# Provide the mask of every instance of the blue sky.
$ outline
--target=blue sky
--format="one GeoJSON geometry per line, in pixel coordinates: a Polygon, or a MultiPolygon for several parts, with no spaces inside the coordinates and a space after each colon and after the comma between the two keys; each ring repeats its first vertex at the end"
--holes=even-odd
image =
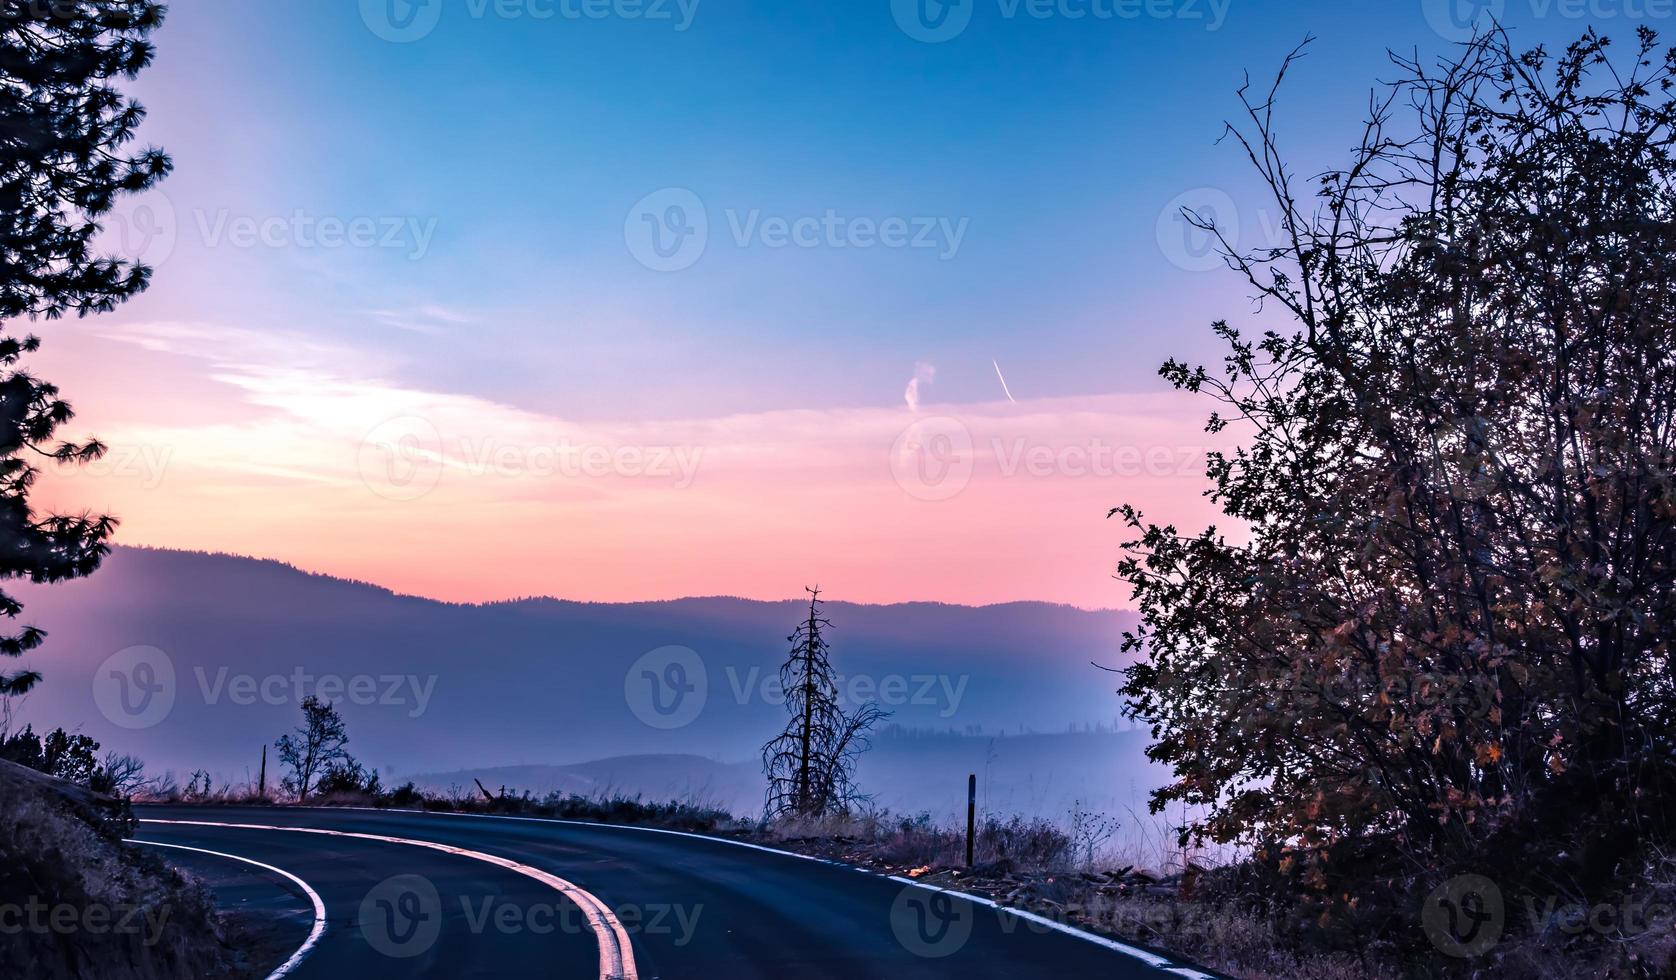
{"type": "MultiPolygon", "coordinates": [[[[1455,11],[1500,11],[1521,44],[1565,44],[1590,22],[1627,41],[1637,23],[1667,24],[1676,0],[1426,0],[1350,4],[1320,0],[963,0],[946,10],[964,29],[934,44],[912,0],[445,0],[179,0],[159,38],[159,59],[134,88],[152,114],[143,135],[173,152],[178,169],[157,198],[117,219],[157,271],[154,288],[113,316],[69,330],[42,358],[99,434],[174,461],[168,480],[79,484],[67,504],[118,509],[127,541],[245,551],[389,583],[425,570],[411,588],[457,598],[512,592],[641,598],[705,591],[796,595],[809,514],[828,514],[837,571],[821,576],[856,598],[1044,598],[1107,605],[1118,534],[1103,521],[1107,506],[1135,496],[1180,504],[1184,523],[1207,517],[1194,485],[1070,466],[986,497],[986,470],[1027,440],[1061,461],[1109,436],[1132,447],[1197,451],[1206,404],[1161,393],[1156,367],[1169,356],[1218,357],[1207,325],[1252,317],[1246,287],[1185,249],[1173,202],[1213,203],[1238,215],[1241,244],[1261,245],[1276,219],[1236,145],[1218,142],[1247,70],[1261,84],[1307,35],[1318,38],[1282,94],[1281,137],[1300,174],[1344,162],[1392,46],[1431,58],[1448,51],[1455,11]],[[598,480],[478,480],[394,505],[353,475],[366,435],[416,415],[440,442],[550,437],[711,449],[693,491],[672,500],[636,497],[598,480]],[[972,489],[939,509],[892,483],[893,438],[924,412],[959,418],[979,441],[972,489]],[[545,556],[586,528],[605,563],[656,528],[671,576],[641,588],[625,565],[609,590],[547,577],[545,556]],[[444,571],[390,545],[442,527],[464,509],[506,519],[476,530],[519,575],[444,571]],[[712,556],[744,524],[766,526],[758,565],[716,578],[712,556]],[[664,261],[648,247],[657,242],[703,242],[664,261]],[[1003,420],[997,363],[1019,405],[1003,420]],[[1016,442],[985,449],[991,428],[1016,442]]],[[[442,445],[424,457],[446,474],[471,469],[442,445]]]]}
{"type": "MultiPolygon", "coordinates": [[[[234,213],[376,215],[436,222],[433,243],[418,262],[392,250],[322,252],[278,263],[261,248],[217,259],[219,288],[165,275],[145,304],[325,332],[390,352],[414,381],[467,387],[564,413],[615,417],[893,402],[917,360],[939,365],[933,400],[992,398],[994,357],[1023,392],[1060,396],[1151,387],[1155,363],[1175,350],[1201,351],[1207,321],[1246,310],[1239,285],[1220,273],[1183,272],[1159,252],[1155,230],[1160,211],[1180,193],[1205,186],[1231,191],[1251,225],[1270,220],[1235,148],[1215,145],[1245,69],[1263,77],[1307,34],[1320,39],[1285,94],[1285,136],[1305,164],[1329,164],[1348,146],[1388,45],[1443,50],[1420,4],[1158,0],[1167,17],[1118,18],[1119,0],[1064,0],[1043,18],[1005,0],[974,0],[969,27],[951,42],[920,44],[900,28],[888,0],[823,3],[698,0],[686,30],[672,0],[667,21],[579,16],[594,0],[428,0],[440,15],[429,35],[406,44],[381,40],[350,0],[175,4],[157,65],[141,86],[154,120],[148,135],[174,150],[180,170],[167,189],[177,208],[230,208],[234,213]],[[959,250],[738,247],[724,215],[823,216],[830,208],[843,217],[967,220],[959,250]],[[623,246],[623,217],[641,197],[666,186],[692,189],[717,222],[702,260],[677,274],[648,272],[623,246]],[[436,338],[394,334],[356,318],[361,310],[430,306],[472,317],[439,361],[425,358],[436,338]]],[[[1532,20],[1516,0],[1510,19],[1524,37],[1565,38],[1583,23],[1556,15],[1532,20]]]]}

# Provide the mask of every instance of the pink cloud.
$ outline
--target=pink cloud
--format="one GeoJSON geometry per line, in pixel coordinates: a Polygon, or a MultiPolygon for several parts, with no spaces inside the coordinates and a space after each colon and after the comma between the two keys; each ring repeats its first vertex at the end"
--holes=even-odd
{"type": "MultiPolygon", "coordinates": [[[[149,384],[191,390],[192,411],[139,396],[84,399],[82,423],[112,444],[112,457],[87,471],[44,480],[41,499],[60,509],[96,508],[121,516],[123,542],[250,553],[450,600],[484,600],[531,594],[609,601],[720,592],[775,599],[819,581],[833,596],[860,601],[935,600],[976,603],[1035,598],[1097,607],[1123,605],[1128,597],[1110,576],[1125,533],[1104,515],[1126,501],[1189,528],[1215,520],[1204,499],[1202,405],[1179,395],[1124,395],[936,406],[916,414],[903,408],[780,411],[667,421],[575,422],[476,397],[393,385],[350,354],[235,330],[142,323],[112,334],[150,363],[149,384]]],[[[92,389],[86,374],[68,360],[51,366],[68,390],[92,389]]]]}

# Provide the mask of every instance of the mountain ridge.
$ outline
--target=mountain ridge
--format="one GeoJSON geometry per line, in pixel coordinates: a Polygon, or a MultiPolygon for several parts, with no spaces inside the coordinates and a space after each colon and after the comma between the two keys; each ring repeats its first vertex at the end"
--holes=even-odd
{"type": "MultiPolygon", "coordinates": [[[[311,572],[274,560],[173,550],[121,548],[91,577],[52,585],[14,584],[28,621],[49,633],[45,645],[18,662],[46,678],[17,708],[15,723],[85,732],[109,749],[139,755],[156,771],[208,771],[220,782],[253,779],[264,743],[270,747],[270,775],[279,770],[271,745],[298,724],[300,701],[313,694],[338,702],[350,736],[349,751],[387,778],[510,765],[579,765],[623,756],[685,754],[749,760],[787,721],[777,673],[805,604],[730,597],[693,597],[637,603],[591,603],[548,598],[486,604],[450,603],[311,572]]],[[[1092,665],[1122,666],[1121,633],[1135,625],[1135,615],[1037,603],[967,606],[935,603],[853,604],[834,601],[825,606],[843,704],[880,703],[893,725],[978,736],[1112,723],[1121,710],[1113,679],[1092,665]]]]}
{"type": "MultiPolygon", "coordinates": [[[[124,544],[112,546],[112,556],[126,552],[231,560],[261,564],[312,579],[321,579],[380,592],[393,597],[414,599],[460,608],[482,608],[547,602],[572,605],[621,607],[715,600],[770,604],[807,603],[807,596],[772,599],[723,593],[682,595],[671,597],[624,600],[585,600],[540,593],[474,602],[461,602],[415,592],[407,592],[372,581],[310,569],[285,560],[234,552],[124,544]]],[[[1116,606],[1092,608],[1047,600],[1023,599],[981,604],[955,603],[938,600],[909,599],[886,603],[869,603],[838,599],[822,599],[823,603],[861,608],[938,607],[969,610],[1023,607],[1043,607],[1091,613],[1131,613],[1135,611],[1116,606]]]]}

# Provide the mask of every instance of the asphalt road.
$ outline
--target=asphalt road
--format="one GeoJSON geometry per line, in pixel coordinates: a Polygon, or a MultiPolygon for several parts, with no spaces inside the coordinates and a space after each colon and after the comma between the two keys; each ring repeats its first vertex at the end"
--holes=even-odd
{"type": "Polygon", "coordinates": [[[160,845],[155,842],[134,845],[149,850],[175,867],[188,872],[208,887],[229,931],[228,941],[235,947],[240,976],[266,976],[276,964],[282,964],[310,939],[317,915],[308,893],[272,870],[248,863],[250,859],[239,859],[173,845],[160,845]]]}
{"type": "Polygon", "coordinates": [[[1203,975],[1142,951],[1124,952],[1003,911],[867,872],[703,838],[624,827],[403,812],[269,808],[141,808],[139,839],[195,846],[249,858],[293,873],[321,896],[328,924],[319,941],[289,976],[303,978],[597,977],[605,973],[613,936],[627,940],[623,970],[641,978],[992,978],[1087,976],[1142,980],[1203,975]],[[212,827],[156,821],[195,821],[315,829],[427,842],[434,847],[279,829],[212,827]],[[433,849],[470,849],[476,857],[433,849]],[[620,932],[604,926],[613,913],[620,932]]]}

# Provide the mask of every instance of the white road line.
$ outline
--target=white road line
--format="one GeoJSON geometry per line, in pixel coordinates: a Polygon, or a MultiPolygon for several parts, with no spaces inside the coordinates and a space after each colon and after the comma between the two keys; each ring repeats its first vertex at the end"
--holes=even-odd
{"type": "Polygon", "coordinates": [[[305,881],[289,871],[238,855],[189,846],[151,841],[137,840],[133,843],[205,854],[245,863],[284,877],[302,889],[313,906],[314,921],[311,931],[301,946],[282,964],[268,976],[266,980],[280,980],[296,968],[319,941],[326,928],[326,911],[320,895],[305,881]]]}
{"type": "Polygon", "coordinates": [[[855,871],[933,891],[937,891],[1035,923],[1065,935],[1089,942],[1139,960],[1160,971],[1174,973],[1192,980],[1217,980],[1214,976],[1189,967],[1175,965],[1166,957],[1034,913],[1000,904],[991,899],[951,889],[942,888],[908,878],[884,874],[836,860],[788,851],[749,842],[663,828],[601,823],[589,821],[494,814],[480,814],[369,807],[297,807],[322,811],[345,810],[380,813],[400,813],[542,823],[655,833],[725,844],[855,871]]]}
{"type": "Polygon", "coordinates": [[[141,819],[141,823],[303,833],[377,841],[421,847],[492,864],[537,880],[563,894],[579,907],[588,918],[599,947],[599,980],[639,980],[631,942],[624,928],[611,909],[592,894],[568,881],[534,867],[491,854],[422,840],[371,834],[313,828],[204,821],[141,819]]]}
{"type": "Polygon", "coordinates": [[[1002,905],[990,899],[933,885],[902,876],[888,875],[887,879],[909,886],[962,898],[973,904],[1007,912],[1025,921],[1072,935],[1140,960],[1159,970],[1178,974],[1193,980],[1215,980],[1213,976],[1185,967],[1177,967],[1167,958],[1136,947],[1079,930],[1039,914],[1002,905]]]}

